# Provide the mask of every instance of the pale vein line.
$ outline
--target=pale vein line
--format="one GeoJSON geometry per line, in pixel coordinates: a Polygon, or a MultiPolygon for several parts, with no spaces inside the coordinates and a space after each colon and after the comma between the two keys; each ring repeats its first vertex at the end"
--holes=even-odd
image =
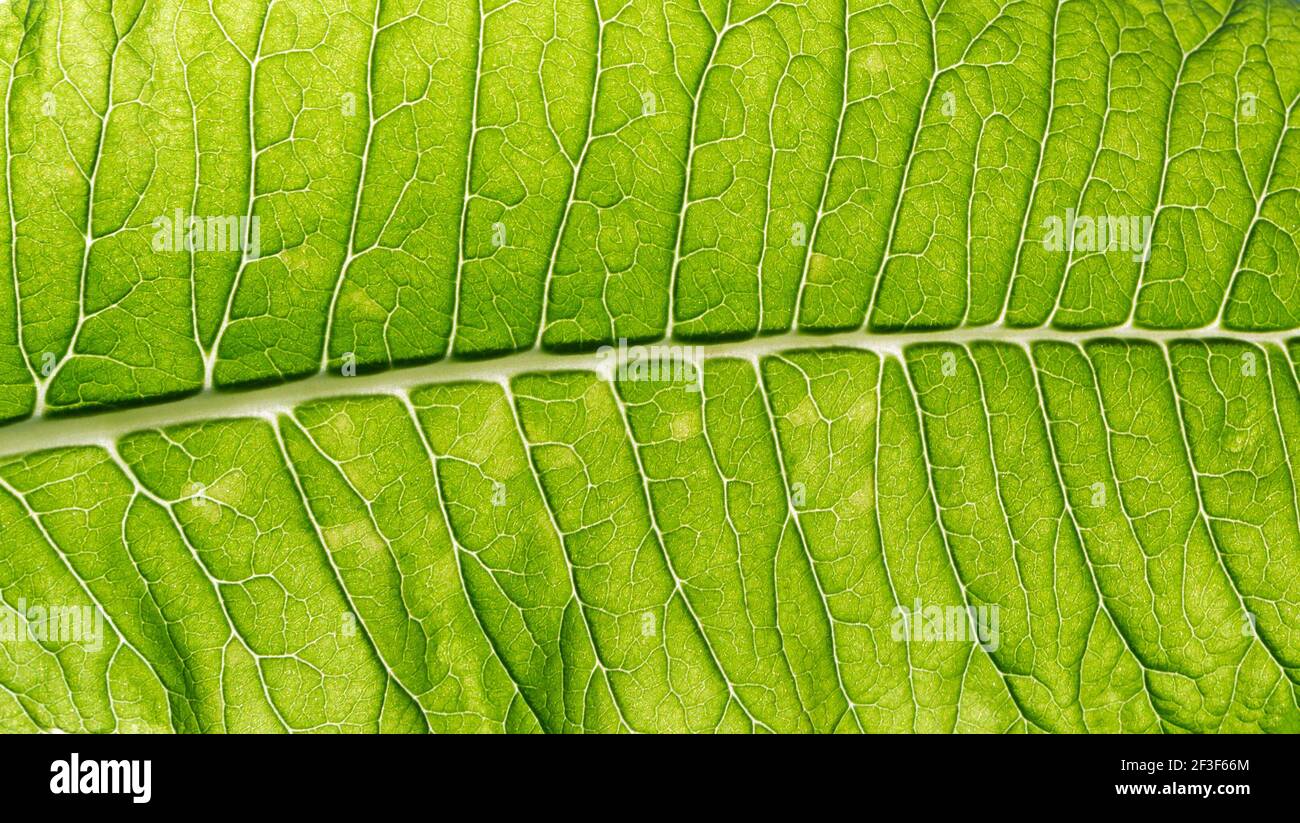
{"type": "Polygon", "coordinates": [[[533,459],[533,455],[517,410],[512,399],[512,392],[507,382],[501,380],[504,401],[510,412],[529,471],[543,508],[557,539],[566,566],[573,595],[573,600],[577,605],[590,642],[596,667],[600,672],[609,691],[611,700],[622,724],[630,731],[636,731],[627,719],[609,675],[609,670],[602,658],[591,621],[587,613],[587,605],[579,592],[575,570],[565,540],[565,533],[560,527],[542,484],[540,472],[533,459]]]}
{"type": "MultiPolygon", "coordinates": [[[[482,617],[475,605],[464,576],[460,555],[467,552],[455,534],[438,470],[438,459],[419,420],[418,415],[408,395],[402,392],[398,397],[409,421],[416,431],[424,453],[428,460],[434,483],[433,493],[438,502],[442,522],[455,557],[461,594],[468,609],[472,614],[487,646],[510,682],[516,693],[541,729],[546,728],[539,713],[524,692],[520,681],[498,648],[495,640],[484,624],[482,617]]],[[[509,716],[508,712],[501,720],[503,727],[509,716]]]]}
{"type": "Polygon", "coordinates": [[[817,210],[814,216],[812,229],[809,234],[800,272],[796,301],[791,321],[793,327],[798,327],[801,321],[804,299],[808,286],[807,277],[819,232],[825,213],[825,207],[836,162],[839,158],[844,126],[850,104],[849,97],[850,60],[852,55],[850,32],[851,15],[848,0],[842,0],[844,19],[842,30],[844,41],[844,58],[841,82],[841,101],[839,115],[836,122],[836,131],[831,144],[831,151],[818,200],[817,210]]]}
{"type": "MultiPolygon", "coordinates": [[[[927,475],[928,490],[934,507],[936,525],[943,542],[953,575],[961,591],[964,602],[970,610],[973,606],[967,585],[959,571],[955,556],[948,537],[948,530],[943,523],[944,508],[940,503],[933,474],[933,463],[930,456],[926,428],[926,413],[921,404],[919,392],[914,383],[914,377],[904,362],[901,367],[906,377],[909,393],[917,414],[918,427],[917,431],[927,475]]],[[[1008,676],[994,660],[991,653],[979,642],[973,642],[971,647],[980,647],[1006,688],[1011,704],[1028,726],[1041,727],[1027,716],[1013,689],[1008,676]]]]}
{"type": "Polygon", "coordinates": [[[1254,213],[1243,234],[1241,246],[1230,274],[1230,279],[1224,291],[1219,310],[1216,317],[1216,324],[1222,327],[1230,303],[1233,290],[1239,279],[1243,262],[1250,244],[1253,232],[1259,222],[1265,202],[1269,200],[1271,186],[1276,171],[1278,159],[1287,136],[1292,128],[1290,124],[1291,113],[1300,101],[1299,94],[1284,112],[1282,126],[1262,189],[1255,201],[1254,213]]]}
{"type": "MultiPolygon", "coordinates": [[[[1180,441],[1191,477],[1197,503],[1199,518],[1204,525],[1217,561],[1238,601],[1243,613],[1247,615],[1254,614],[1248,607],[1237,580],[1230,571],[1226,562],[1225,553],[1212,526],[1212,519],[1208,513],[1200,487],[1201,475],[1193,459],[1186,421],[1186,413],[1175,375],[1168,345],[1159,348],[1166,367],[1170,390],[1175,402],[1176,417],[1179,423],[1180,441]]],[[[1257,627],[1254,637],[1277,665],[1285,677],[1290,678],[1294,676],[1291,671],[1282,661],[1277,652],[1257,627]]],[[[1300,708],[1300,696],[1293,694],[1293,701],[1300,708]]]]}
{"type": "MultiPolygon", "coordinates": [[[[115,621],[98,597],[93,593],[84,578],[72,567],[63,549],[48,531],[44,523],[25,497],[4,478],[0,475],[0,488],[9,494],[25,511],[29,520],[36,528],[78,586],[100,613],[121,642],[137,654],[153,675],[165,693],[185,700],[185,696],[172,690],[165,681],[149,657],[145,656],[118,627],[115,621]]],[[[171,703],[168,699],[168,723],[174,727],[171,703]]]]}
{"type": "MultiPolygon", "coordinates": [[[[385,394],[436,383],[460,381],[496,382],[522,373],[565,370],[599,371],[606,357],[599,352],[565,353],[526,350],[487,360],[445,360],[345,378],[322,372],[295,382],[240,391],[209,390],[163,403],[115,408],[87,416],[45,413],[0,428],[0,456],[29,453],[37,442],[42,448],[111,441],[123,433],[215,418],[262,417],[291,412],[300,403],[323,398],[385,394]]],[[[1024,329],[969,327],[946,331],[867,335],[857,331],[817,336],[801,332],[701,345],[698,351],[708,357],[733,357],[750,360],[791,350],[843,348],[898,354],[913,344],[944,342],[967,345],[978,340],[1025,346],[1042,341],[1079,345],[1096,339],[1159,343],[1204,337],[1286,346],[1294,332],[1229,332],[1212,329],[1147,331],[1128,327],[1084,332],[1049,328],[1024,329]]]]}
{"type": "MultiPolygon", "coordinates": [[[[252,261],[249,256],[257,196],[258,165],[261,153],[257,145],[255,103],[256,99],[257,71],[262,58],[262,49],[270,16],[277,0],[269,0],[262,19],[254,52],[251,57],[245,55],[236,45],[236,49],[249,65],[249,80],[247,85],[248,109],[248,129],[250,164],[247,216],[247,233],[239,265],[229,289],[221,321],[212,345],[204,357],[204,386],[211,387],[215,386],[214,375],[220,348],[226,332],[232,325],[232,313],[235,301],[245,273],[252,261]]],[[[224,27],[209,0],[210,12],[224,32],[224,27]]]]}
{"type": "Polygon", "coordinates": [[[1056,0],[1049,37],[1048,63],[1050,68],[1048,84],[1048,103],[1043,132],[1040,140],[1033,178],[1026,194],[1025,210],[1015,252],[1015,259],[1005,287],[1002,306],[996,325],[1005,325],[1006,317],[1010,307],[1013,290],[1019,271],[1030,217],[1041,178],[1043,163],[1056,114],[1055,99],[1056,73],[1057,69],[1056,48],[1060,11],[1068,0],[1056,0]]]}
{"type": "MultiPolygon", "coordinates": [[[[231,640],[237,641],[251,657],[260,674],[258,679],[268,706],[286,731],[293,729],[282,715],[270,695],[269,688],[261,668],[262,655],[254,651],[237,629],[235,622],[230,614],[221,591],[222,582],[215,578],[202,560],[174,511],[173,504],[156,495],[147,487],[121,455],[116,445],[109,443],[103,448],[122,474],[136,487],[137,493],[152,501],[166,513],[179,538],[188,550],[194,563],[211,585],[215,599],[222,610],[229,632],[222,655],[224,664],[225,651],[231,640]]],[[[223,719],[226,715],[224,683],[225,666],[223,665],[221,675],[223,682],[222,696],[223,700],[223,719]]]]}
{"type": "Polygon", "coordinates": [[[900,177],[889,226],[885,232],[886,245],[872,283],[872,293],[864,310],[863,318],[859,325],[865,328],[870,326],[872,314],[877,305],[888,262],[891,257],[897,232],[897,222],[907,190],[907,182],[915,158],[918,141],[925,124],[925,115],[940,77],[947,69],[941,70],[938,64],[938,45],[935,21],[947,0],[942,0],[934,17],[927,15],[930,31],[930,45],[931,73],[926,93],[922,101],[907,149],[907,157],[900,177]]]}
{"type": "Polygon", "coordinates": [[[374,110],[376,63],[376,48],[381,29],[380,23],[384,0],[376,0],[367,60],[366,85],[366,111],[367,121],[366,136],[361,156],[357,182],[354,193],[351,218],[345,258],[341,264],[325,317],[325,329],[321,344],[321,354],[318,368],[323,371],[328,368],[331,350],[330,346],[339,299],[350,268],[359,255],[356,250],[356,241],[365,184],[370,158],[373,148],[377,125],[374,110]]]}
{"type": "MultiPolygon", "coordinates": [[[[334,580],[361,628],[364,637],[376,659],[384,668],[390,680],[396,684],[416,706],[421,708],[420,714],[427,730],[431,730],[424,707],[414,691],[406,686],[386,658],[366,620],[362,611],[357,606],[337,564],[328,541],[312,507],[312,503],[302,482],[297,466],[291,458],[281,428],[284,424],[283,417],[268,422],[275,436],[280,457],[289,474],[303,509],[310,522],[318,544],[327,562],[334,580]]],[[[342,474],[340,467],[324,453],[305,428],[294,421],[296,427],[316,452],[342,474]]],[[[388,549],[399,579],[403,576],[392,554],[391,546],[371,514],[372,527],[388,549]]],[[[403,606],[409,617],[413,617],[402,596],[403,606]]],[[[355,491],[348,482],[350,490],[355,491]]]]}
{"type": "Polygon", "coordinates": [[[483,0],[477,0],[477,20],[474,83],[471,102],[470,128],[464,177],[464,185],[457,239],[457,259],[455,275],[456,287],[453,291],[453,303],[451,311],[447,351],[455,351],[462,293],[464,287],[468,262],[465,256],[466,236],[470,203],[475,195],[472,191],[472,179],[475,152],[479,133],[478,113],[482,79],[482,62],[484,47],[484,31],[487,25],[487,16],[483,10],[483,0]]]}
{"type": "MultiPolygon", "coordinates": [[[[1157,189],[1157,198],[1153,214],[1149,235],[1146,239],[1147,251],[1140,267],[1136,286],[1134,290],[1126,323],[1131,324],[1135,316],[1150,261],[1153,257],[1151,246],[1161,212],[1164,206],[1165,189],[1170,165],[1169,145],[1178,94],[1188,62],[1196,54],[1221,31],[1237,6],[1237,0],[1231,1],[1218,24],[1207,32],[1203,39],[1189,51],[1183,53],[1171,91],[1163,139],[1161,174],[1157,189]]],[[[1170,28],[1173,29],[1173,21],[1169,20],[1170,28]]]]}
{"type": "MultiPolygon", "coordinates": [[[[875,419],[872,467],[873,515],[875,521],[877,544],[888,590],[898,610],[905,613],[906,609],[899,598],[887,557],[884,528],[880,514],[880,455],[882,438],[883,384],[887,359],[880,357],[875,389],[875,419]]],[[[909,691],[913,707],[909,731],[916,733],[917,716],[920,712],[921,706],[916,687],[911,645],[912,641],[910,625],[904,622],[906,630],[902,641],[907,662],[909,691]]]]}
{"type": "Polygon", "coordinates": [[[839,690],[845,701],[845,712],[851,716],[860,732],[866,732],[856,711],[857,705],[850,696],[842,674],[842,664],[839,659],[836,632],[837,619],[831,613],[828,599],[807,539],[793,503],[790,475],[785,462],[780,435],[780,431],[770,398],[770,389],[766,378],[763,374],[761,362],[755,357],[752,362],[760,387],[760,394],[763,400],[787,503],[787,519],[792,523],[809,566],[809,571],[816,586],[829,634],[831,659],[839,690]]]}
{"type": "MultiPolygon", "coordinates": [[[[1041,422],[1048,442],[1050,462],[1061,493],[1063,512],[1070,520],[1079,547],[1079,551],[1088,569],[1090,578],[1098,598],[1099,611],[1105,614],[1124,646],[1142,671],[1143,691],[1153,715],[1158,721],[1164,719],[1156,708],[1152,697],[1147,666],[1134,649],[1129,639],[1122,631],[1107,602],[1107,597],[1101,587],[1091,558],[1088,553],[1087,543],[1074,511],[1060,466],[1063,459],[1048,411],[1045,391],[1042,382],[1042,370],[1031,353],[1031,371],[1034,376],[1041,422]]],[[[1082,678],[1082,663],[1079,671],[1082,678]]]]}
{"type": "MultiPolygon", "coordinates": [[[[538,317],[538,324],[532,349],[540,349],[547,324],[547,315],[550,303],[555,271],[562,243],[576,200],[579,179],[591,146],[596,141],[593,134],[600,81],[605,68],[602,64],[606,21],[601,15],[598,1],[591,0],[597,23],[596,51],[595,58],[596,73],[591,92],[586,130],[582,148],[576,161],[571,163],[572,167],[562,218],[553,243],[542,291],[542,305],[538,317]]],[[[561,144],[561,153],[565,153],[561,144]]]]}
{"type": "MultiPolygon", "coordinates": [[[[671,338],[675,324],[676,296],[683,259],[682,251],[686,232],[686,220],[691,203],[690,190],[694,169],[700,106],[707,84],[709,75],[715,65],[715,60],[724,38],[730,29],[728,24],[732,6],[728,3],[722,28],[714,33],[709,49],[706,62],[697,87],[692,95],[692,105],[690,127],[688,132],[687,155],[684,162],[684,180],[681,204],[677,220],[674,250],[669,272],[670,276],[667,293],[666,336],[671,338]]],[[[611,332],[614,319],[611,314],[611,332]]]]}
{"type": "MultiPolygon", "coordinates": [[[[725,670],[693,605],[686,587],[675,566],[659,523],[653,499],[649,486],[649,481],[640,452],[641,446],[635,437],[631,425],[627,405],[614,384],[608,385],[631,452],[635,462],[640,482],[640,487],[650,525],[667,567],[674,581],[674,592],[679,595],[701,638],[711,660],[726,687],[729,694],[755,727],[768,728],[765,723],[756,719],[737,693],[735,686],[725,670]]],[[[665,637],[665,657],[669,656],[665,637]]],[[[724,705],[721,720],[727,713],[724,705]]]]}

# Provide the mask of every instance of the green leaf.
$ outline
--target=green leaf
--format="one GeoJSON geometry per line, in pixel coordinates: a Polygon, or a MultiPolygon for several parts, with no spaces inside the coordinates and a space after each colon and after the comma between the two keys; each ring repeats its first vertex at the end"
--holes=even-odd
{"type": "Polygon", "coordinates": [[[0,591],[0,731],[773,732],[1300,732],[1300,306],[1300,10],[1264,0],[892,0],[888,2],[604,0],[13,0],[0,6],[0,156],[0,591]]]}

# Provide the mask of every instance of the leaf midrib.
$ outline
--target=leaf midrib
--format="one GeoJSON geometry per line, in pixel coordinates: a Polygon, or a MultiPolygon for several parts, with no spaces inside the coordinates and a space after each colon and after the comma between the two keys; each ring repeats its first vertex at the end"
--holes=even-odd
{"type": "MultiPolygon", "coordinates": [[[[522,373],[571,370],[595,371],[602,362],[600,352],[556,353],[537,347],[495,358],[468,360],[453,358],[345,378],[324,370],[308,377],[249,390],[207,390],[168,402],[118,408],[82,414],[39,413],[20,422],[0,427],[0,457],[14,456],[48,448],[110,444],[126,433],[206,420],[257,417],[271,419],[308,401],[336,397],[395,394],[433,383],[484,381],[496,383],[522,373]]],[[[1079,346],[1106,339],[1167,344],[1182,340],[1220,339],[1258,346],[1286,347],[1289,342],[1300,339],[1300,332],[1242,332],[1208,328],[1189,330],[1151,330],[1128,327],[1081,331],[1046,328],[965,327],[947,331],[869,334],[857,330],[825,335],[796,332],[728,342],[662,341],[642,346],[690,346],[706,357],[734,357],[749,360],[793,349],[852,348],[898,357],[909,346],[926,343],[966,345],[979,342],[994,342],[1029,347],[1037,343],[1056,342],[1079,346]]]]}

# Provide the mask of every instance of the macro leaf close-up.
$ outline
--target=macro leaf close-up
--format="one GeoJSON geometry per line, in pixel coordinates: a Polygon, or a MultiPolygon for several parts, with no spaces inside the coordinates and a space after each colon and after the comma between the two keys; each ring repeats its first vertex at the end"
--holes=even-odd
{"type": "Polygon", "coordinates": [[[0,640],[0,732],[351,732],[1300,733],[1300,3],[1288,0],[0,0],[0,640]]]}

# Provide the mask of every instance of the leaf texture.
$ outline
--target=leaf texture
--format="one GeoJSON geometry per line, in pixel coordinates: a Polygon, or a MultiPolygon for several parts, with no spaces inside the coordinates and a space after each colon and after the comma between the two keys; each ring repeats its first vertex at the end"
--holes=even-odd
{"type": "Polygon", "coordinates": [[[102,608],[107,627],[100,649],[73,642],[9,644],[0,660],[0,715],[7,729],[674,731],[1294,731],[1300,724],[1300,616],[1296,612],[1300,530],[1293,456],[1300,452],[1300,400],[1292,359],[1281,349],[1225,341],[1101,342],[916,344],[900,354],[832,347],[706,360],[702,390],[580,371],[523,372],[506,382],[466,381],[311,402],[261,415],[148,429],[100,447],[67,447],[6,460],[0,467],[0,515],[7,544],[0,573],[3,604],[57,602],[102,608]],[[899,608],[997,609],[994,641],[898,630],[899,608]]]}
{"type": "Polygon", "coordinates": [[[5,92],[0,182],[0,526],[0,732],[1299,732],[1300,722],[1300,346],[1289,337],[1300,325],[1300,8],[1280,0],[590,0],[11,0],[0,5],[0,86],[5,92]],[[688,360],[682,373],[642,372],[636,358],[688,360]]]}
{"type": "Polygon", "coordinates": [[[1297,205],[1300,14],[1292,3],[1263,0],[1020,0],[789,2],[638,0],[616,3],[551,0],[240,0],[13,0],[0,11],[0,80],[5,90],[3,277],[0,418],[92,410],[313,375],[531,350],[568,351],[669,336],[707,341],[788,332],[935,330],[983,326],[1281,331],[1300,325],[1297,205]],[[1044,249],[1051,220],[1071,216],[1131,222],[1143,255],[1071,243],[1065,253],[1044,249]],[[200,244],[184,242],[195,218],[200,244]]]}

